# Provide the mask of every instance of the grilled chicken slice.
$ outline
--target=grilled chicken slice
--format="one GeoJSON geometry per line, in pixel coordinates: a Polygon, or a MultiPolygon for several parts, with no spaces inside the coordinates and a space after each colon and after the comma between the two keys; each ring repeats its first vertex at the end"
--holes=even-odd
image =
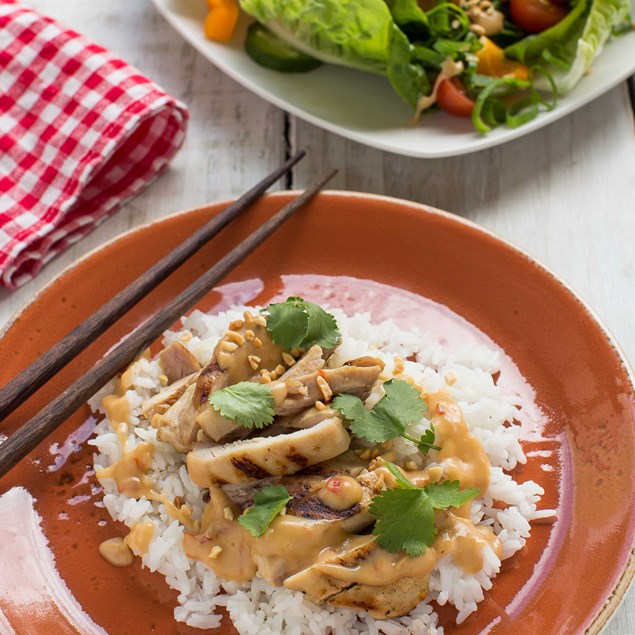
{"type": "Polygon", "coordinates": [[[365,584],[357,584],[330,597],[327,601],[330,605],[357,610],[365,610],[373,617],[379,619],[385,619],[402,616],[411,612],[428,594],[429,575],[416,577],[404,577],[388,585],[376,586],[365,584]]]}
{"type": "Polygon", "coordinates": [[[196,420],[197,409],[193,401],[193,397],[196,386],[193,382],[186,389],[181,397],[162,414],[155,414],[151,420],[152,427],[158,428],[157,436],[161,441],[168,442],[179,452],[188,452],[195,442],[200,428],[196,420]]]}
{"type": "Polygon", "coordinates": [[[155,414],[164,414],[185,392],[188,386],[197,380],[197,374],[193,373],[175,381],[150,398],[143,402],[142,407],[144,416],[150,421],[155,414]]]}
{"type": "MultiPolygon", "coordinates": [[[[356,366],[356,360],[352,360],[348,365],[332,369],[321,369],[310,374],[284,381],[280,380],[271,383],[276,403],[275,414],[283,416],[294,415],[319,401],[330,401],[334,395],[345,393],[355,395],[364,400],[368,397],[382,370],[383,364],[379,359],[375,365],[356,366]]],[[[362,358],[365,365],[369,358],[362,358]]]]}
{"type": "Polygon", "coordinates": [[[204,445],[195,449],[188,454],[187,461],[188,472],[192,480],[201,487],[226,483],[244,483],[268,477],[295,473],[307,467],[335,457],[347,450],[350,443],[350,438],[340,418],[334,417],[323,421],[312,428],[274,437],[247,439],[222,446],[216,445],[204,445]]]}
{"type": "Polygon", "coordinates": [[[312,373],[324,367],[327,357],[324,351],[319,345],[315,344],[292,366],[283,374],[280,376],[280,380],[284,380],[291,379],[312,373]]]}
{"type": "Polygon", "coordinates": [[[175,341],[159,352],[159,364],[167,377],[169,385],[201,370],[201,366],[196,358],[184,345],[177,341],[175,341]]]}
{"type": "Polygon", "coordinates": [[[381,549],[373,536],[360,536],[351,538],[339,551],[329,549],[321,553],[317,563],[286,579],[283,585],[291,589],[301,590],[319,602],[327,601],[329,604],[368,612],[374,617],[382,619],[403,615],[409,612],[422,600],[426,597],[428,590],[428,576],[400,577],[386,585],[374,585],[356,582],[356,576],[372,575],[381,583],[380,571],[403,558],[403,554],[390,554],[381,549]],[[364,573],[364,568],[370,569],[364,573]]]}
{"type": "Polygon", "coordinates": [[[209,405],[202,409],[196,417],[197,423],[206,435],[213,441],[220,444],[228,443],[242,439],[244,439],[254,433],[254,430],[245,427],[223,416],[209,405]]]}
{"type": "Polygon", "coordinates": [[[361,483],[361,500],[347,509],[334,509],[324,504],[317,496],[328,478],[350,476],[350,472],[334,469],[326,462],[314,466],[301,473],[286,476],[266,478],[253,483],[223,485],[222,489],[240,514],[253,504],[254,494],[264,487],[277,484],[285,486],[291,498],[286,507],[288,515],[315,520],[327,520],[340,521],[343,530],[354,533],[362,530],[373,522],[373,518],[367,510],[376,491],[361,483]]]}
{"type": "Polygon", "coordinates": [[[281,434],[288,434],[299,429],[306,429],[314,426],[326,419],[334,417],[340,417],[339,412],[330,408],[319,409],[315,407],[307,409],[299,414],[294,416],[284,417],[277,417],[274,423],[259,431],[255,436],[275,436],[281,434]]]}

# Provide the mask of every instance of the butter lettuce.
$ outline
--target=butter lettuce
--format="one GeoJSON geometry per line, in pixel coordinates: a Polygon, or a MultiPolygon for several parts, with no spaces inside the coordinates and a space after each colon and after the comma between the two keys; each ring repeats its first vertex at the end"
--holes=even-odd
{"type": "Polygon", "coordinates": [[[413,47],[406,36],[396,24],[385,0],[239,0],[242,9],[268,28],[279,37],[298,49],[322,61],[345,66],[386,76],[397,93],[415,109],[420,96],[430,93],[430,84],[424,69],[415,60],[413,47]]]}
{"type": "MultiPolygon", "coordinates": [[[[568,16],[554,26],[539,34],[528,36],[505,49],[506,56],[529,65],[544,65],[553,79],[559,93],[564,94],[570,91],[579,81],[599,55],[613,31],[629,20],[630,6],[629,0],[577,0],[568,16]]],[[[536,81],[536,88],[549,90],[549,83],[545,81],[543,85],[536,81]]]]}

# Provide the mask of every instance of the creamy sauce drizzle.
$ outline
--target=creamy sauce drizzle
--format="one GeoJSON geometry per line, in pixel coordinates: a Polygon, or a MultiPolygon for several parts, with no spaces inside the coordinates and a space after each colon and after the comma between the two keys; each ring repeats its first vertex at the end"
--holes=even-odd
{"type": "Polygon", "coordinates": [[[351,477],[346,476],[335,476],[327,479],[318,492],[316,496],[323,504],[332,509],[340,511],[349,509],[362,500],[363,492],[362,488],[358,481],[351,477]]]}
{"type": "Polygon", "coordinates": [[[97,479],[110,478],[114,480],[119,492],[129,497],[136,498],[142,498],[163,503],[169,516],[177,520],[191,531],[197,530],[199,523],[192,518],[193,509],[188,505],[182,505],[178,508],[164,495],[155,491],[154,487],[155,483],[147,474],[152,465],[156,446],[150,442],[141,443],[131,450],[126,451],[127,435],[130,416],[130,408],[127,400],[122,394],[125,383],[130,381],[129,368],[122,376],[113,394],[104,397],[102,404],[122,446],[122,455],[119,460],[107,467],[96,472],[97,479]]]}
{"type": "MultiPolygon", "coordinates": [[[[205,563],[223,578],[240,581],[251,580],[257,572],[267,580],[278,583],[290,575],[315,564],[315,570],[346,582],[378,586],[389,585],[405,577],[428,576],[442,555],[451,555],[455,563],[469,573],[477,573],[483,566],[483,548],[488,544],[500,558],[502,551],[500,542],[489,528],[474,526],[469,519],[470,504],[437,514],[438,533],[434,543],[422,556],[412,558],[401,554],[391,554],[376,546],[372,536],[358,536],[342,530],[337,521],[312,521],[287,515],[277,517],[262,537],[253,537],[233,519],[236,513],[230,500],[220,488],[211,488],[211,499],[205,510],[199,535],[185,534],[184,543],[187,555],[205,563]],[[329,563],[340,552],[368,544],[372,546],[372,551],[358,566],[350,567],[329,563]]],[[[447,395],[439,393],[426,396],[436,434],[436,443],[442,447],[438,454],[438,464],[423,470],[403,473],[411,482],[420,487],[440,479],[460,481],[462,489],[476,488],[483,492],[488,488],[490,463],[482,445],[469,431],[458,405],[447,395]]],[[[328,478],[317,493],[317,498],[333,509],[348,509],[362,499],[362,489],[358,481],[347,475],[328,478]]],[[[385,467],[379,466],[374,470],[386,488],[396,487],[395,478],[385,467]]]]}
{"type": "Polygon", "coordinates": [[[205,563],[223,578],[238,581],[251,580],[259,569],[264,578],[279,580],[312,564],[323,550],[335,544],[340,544],[353,535],[342,530],[337,523],[329,520],[312,521],[292,516],[278,516],[262,536],[255,538],[234,520],[228,520],[225,511],[232,504],[220,488],[211,488],[210,493],[211,499],[205,510],[202,521],[202,531],[200,535],[185,534],[184,544],[187,555],[205,563]]]}

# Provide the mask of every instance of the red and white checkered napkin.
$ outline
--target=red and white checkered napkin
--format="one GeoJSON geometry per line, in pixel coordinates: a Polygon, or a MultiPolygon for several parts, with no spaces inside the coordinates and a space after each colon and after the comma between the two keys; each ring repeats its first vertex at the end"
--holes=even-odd
{"type": "Polygon", "coordinates": [[[0,0],[0,283],[12,289],[32,278],[45,263],[87,234],[129,199],[144,189],[166,166],[183,142],[188,116],[185,106],[167,94],[139,72],[89,40],[12,0],[0,0]]]}

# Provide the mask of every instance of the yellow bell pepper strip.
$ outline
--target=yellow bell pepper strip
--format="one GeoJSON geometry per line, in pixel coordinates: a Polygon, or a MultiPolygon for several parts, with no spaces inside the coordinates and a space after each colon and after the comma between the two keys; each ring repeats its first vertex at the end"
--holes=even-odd
{"type": "Polygon", "coordinates": [[[483,35],[480,40],[484,47],[475,53],[478,60],[477,69],[477,73],[489,76],[502,78],[507,77],[525,81],[531,79],[531,72],[529,68],[520,62],[506,59],[504,55],[504,51],[488,38],[483,35]]]}
{"type": "Polygon", "coordinates": [[[240,10],[237,0],[208,0],[209,12],[205,20],[204,29],[205,37],[211,40],[222,42],[230,41],[238,21],[240,10]]]}

